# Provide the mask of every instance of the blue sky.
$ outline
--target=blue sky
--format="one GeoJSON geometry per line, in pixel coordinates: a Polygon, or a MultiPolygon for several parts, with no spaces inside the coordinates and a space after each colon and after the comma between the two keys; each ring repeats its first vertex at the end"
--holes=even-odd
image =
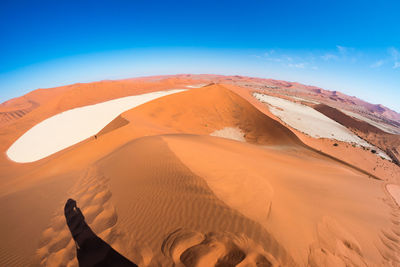
{"type": "Polygon", "coordinates": [[[354,95],[373,103],[381,103],[400,112],[400,1],[310,1],[233,1],[150,1],[85,1],[39,1],[1,0],[0,5],[0,102],[24,94],[34,89],[51,87],[79,82],[126,78],[147,75],[190,73],[236,74],[296,81],[354,95]]]}

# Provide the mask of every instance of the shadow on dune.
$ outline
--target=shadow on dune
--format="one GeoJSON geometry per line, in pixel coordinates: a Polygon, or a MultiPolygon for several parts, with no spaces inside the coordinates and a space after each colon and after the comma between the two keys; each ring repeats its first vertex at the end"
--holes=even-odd
{"type": "Polygon", "coordinates": [[[65,205],[64,212],[67,223],[73,238],[75,240],[77,251],[77,257],[80,267],[99,266],[138,266],[126,258],[113,249],[110,245],[105,242],[94,233],[85,221],[85,219],[81,211],[76,205],[76,201],[69,198],[65,205]]]}

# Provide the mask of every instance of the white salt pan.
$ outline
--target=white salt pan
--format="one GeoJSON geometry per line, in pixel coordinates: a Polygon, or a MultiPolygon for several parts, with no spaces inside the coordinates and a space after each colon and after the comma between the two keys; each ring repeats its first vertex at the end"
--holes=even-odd
{"type": "Polygon", "coordinates": [[[24,163],[31,162],[39,160],[89,138],[97,133],[120,114],[128,110],[160,97],[184,91],[186,89],[174,89],[174,90],[154,92],[140,95],[130,96],[112,100],[97,104],[82,107],[69,110],[56,115],[45,120],[36,125],[22,135],[19,139],[15,141],[7,151],[8,157],[15,162],[24,163]]]}
{"type": "Polygon", "coordinates": [[[340,124],[321,113],[310,107],[284,99],[258,93],[253,93],[254,97],[260,101],[269,104],[269,108],[271,112],[289,126],[314,138],[327,138],[350,143],[376,150],[378,155],[390,160],[389,156],[381,150],[373,146],[364,140],[360,138],[344,126],[340,124]]]}

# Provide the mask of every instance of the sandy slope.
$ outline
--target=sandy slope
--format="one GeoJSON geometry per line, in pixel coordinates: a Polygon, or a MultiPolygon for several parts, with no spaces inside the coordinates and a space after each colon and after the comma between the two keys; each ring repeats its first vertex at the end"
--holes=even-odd
{"type": "MultiPolygon", "coordinates": [[[[168,135],[160,137],[146,137],[130,142],[94,164],[75,186],[70,195],[78,200],[91,225],[99,234],[133,261],[153,265],[159,263],[166,265],[183,262],[190,265],[208,266],[219,259],[238,263],[244,260],[251,262],[266,260],[284,265],[340,266],[336,264],[387,264],[382,254],[391,255],[395,252],[384,244],[395,238],[396,225],[391,223],[389,214],[395,210],[385,202],[391,201],[379,182],[344,166],[305,149],[275,146],[261,147],[215,137],[188,135],[168,135]],[[232,256],[232,250],[241,255],[238,259],[232,256]],[[389,237],[383,236],[382,231],[389,233],[389,237]]],[[[70,238],[61,239],[66,229],[51,225],[43,234],[39,255],[44,263],[73,263],[73,248],[70,238]],[[54,250],[54,244],[66,244],[54,250]]],[[[62,215],[57,215],[53,221],[57,221],[62,215]]]]}
{"type": "Polygon", "coordinates": [[[165,137],[169,146],[192,171],[205,179],[210,187],[220,199],[246,216],[258,222],[271,232],[290,253],[297,263],[305,263],[311,261],[326,261],[330,252],[342,260],[351,254],[350,261],[380,262],[381,258],[378,248],[373,245],[379,241],[379,229],[390,227],[386,215],[389,207],[379,199],[386,197],[378,182],[315,154],[298,149],[261,148],[235,142],[218,140],[202,137],[165,137]],[[326,242],[337,243],[329,249],[327,254],[321,254],[322,258],[314,259],[321,247],[314,244],[323,238],[318,231],[318,224],[334,223],[344,232],[353,233],[344,236],[342,232],[334,232],[330,238],[337,240],[326,240],[326,242]],[[337,251],[340,242],[351,242],[354,250],[359,249],[366,258],[360,257],[356,251],[342,251],[343,255],[337,251]],[[311,248],[312,254],[308,254],[311,248]]]}
{"type": "MultiPolygon", "coordinates": [[[[308,141],[302,135],[283,126],[245,87],[213,85],[159,98],[123,113],[99,132],[97,139],[91,138],[34,163],[18,164],[0,158],[0,211],[7,216],[0,216],[1,242],[0,265],[17,266],[27,262],[50,266],[62,265],[75,266],[74,244],[68,232],[62,212],[66,197],[76,198],[92,229],[122,253],[141,266],[173,266],[207,266],[218,262],[220,266],[255,264],[266,267],[270,263],[283,266],[338,266],[351,265],[388,266],[398,264],[399,212],[397,205],[387,192],[384,182],[371,178],[355,169],[310,150],[299,140],[308,141]],[[208,135],[226,127],[233,127],[243,131],[246,143],[208,135]]],[[[55,112],[43,104],[3,130],[1,137],[9,145],[32,122],[55,112]]],[[[361,152],[351,146],[347,148],[340,143],[336,157],[341,158],[351,154],[352,164],[372,169],[376,162],[359,160],[361,152]]],[[[151,89],[165,89],[180,83],[179,79],[165,82],[152,77],[159,86],[151,89]]],[[[323,146],[321,140],[315,139],[314,147],[323,146]]],[[[327,149],[333,149],[332,144],[327,144],[327,149]]],[[[203,83],[196,80],[192,85],[203,83]]],[[[146,85],[150,80],[140,81],[146,85]]]]}

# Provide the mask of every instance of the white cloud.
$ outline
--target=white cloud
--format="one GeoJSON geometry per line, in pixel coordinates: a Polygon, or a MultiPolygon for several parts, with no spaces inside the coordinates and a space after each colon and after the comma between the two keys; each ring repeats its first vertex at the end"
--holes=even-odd
{"type": "Polygon", "coordinates": [[[284,57],[287,61],[292,62],[293,60],[293,58],[289,56],[284,56],[284,57]]]}
{"type": "Polygon", "coordinates": [[[326,54],[320,57],[325,61],[334,60],[336,60],[338,59],[338,56],[333,54],[328,54],[330,53],[326,54]]]}
{"type": "Polygon", "coordinates": [[[268,61],[277,62],[279,63],[285,61],[281,58],[272,58],[271,57],[267,58],[268,61]]]}
{"type": "Polygon", "coordinates": [[[384,60],[379,60],[369,66],[372,68],[377,68],[381,67],[384,63],[384,60]]]}
{"type": "Polygon", "coordinates": [[[296,64],[289,63],[288,66],[294,68],[299,68],[304,69],[306,67],[306,63],[294,63],[296,64]]]}
{"type": "Polygon", "coordinates": [[[275,50],[272,49],[267,51],[264,53],[265,58],[266,57],[268,57],[274,54],[275,54],[275,50]]]}
{"type": "Polygon", "coordinates": [[[342,45],[336,45],[336,51],[332,51],[325,54],[321,56],[322,60],[327,61],[333,60],[338,61],[346,61],[352,63],[353,63],[357,62],[360,56],[360,53],[354,53],[356,52],[354,48],[350,47],[340,46],[342,45]]]}
{"type": "Polygon", "coordinates": [[[392,57],[395,61],[398,61],[400,58],[400,52],[394,47],[392,47],[388,49],[389,52],[392,57]]]}
{"type": "Polygon", "coordinates": [[[336,44],[337,49],[339,52],[339,53],[343,54],[347,53],[348,49],[348,48],[343,46],[337,45],[336,44]]]}
{"type": "Polygon", "coordinates": [[[392,47],[388,49],[389,54],[391,55],[392,59],[394,62],[393,68],[395,69],[400,68],[400,54],[399,50],[398,50],[394,47],[392,47]]]}
{"type": "Polygon", "coordinates": [[[280,53],[275,50],[269,50],[265,52],[264,52],[263,56],[267,61],[279,63],[283,66],[292,68],[303,69],[310,67],[315,70],[318,67],[314,67],[310,66],[311,62],[307,62],[310,61],[301,57],[285,54],[280,53]]]}

